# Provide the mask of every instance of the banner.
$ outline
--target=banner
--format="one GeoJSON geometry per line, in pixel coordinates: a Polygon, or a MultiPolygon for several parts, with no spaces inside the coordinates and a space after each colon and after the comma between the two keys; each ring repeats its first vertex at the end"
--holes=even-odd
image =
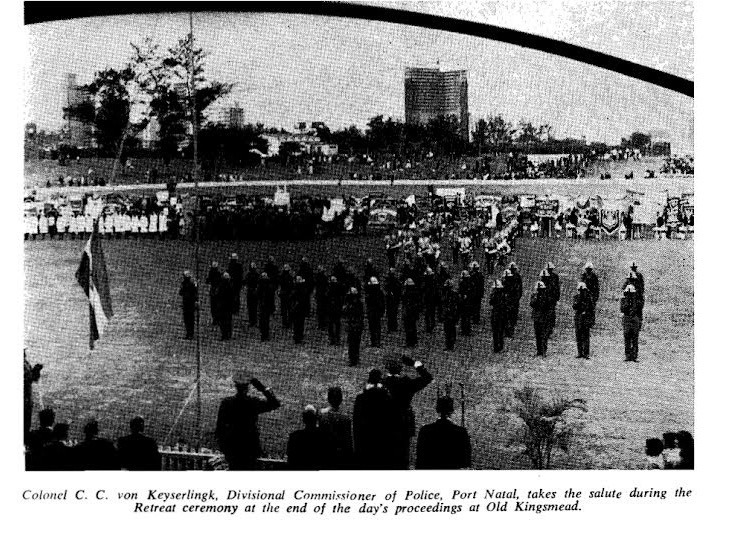
{"type": "Polygon", "coordinates": [[[541,218],[549,217],[550,218],[556,218],[559,210],[559,201],[556,199],[541,198],[537,198],[535,201],[536,215],[541,218]]]}
{"type": "Polygon", "coordinates": [[[671,197],[667,199],[667,218],[666,223],[669,225],[678,225],[680,218],[680,202],[682,200],[678,197],[671,197]]]}
{"type": "Polygon", "coordinates": [[[684,219],[688,219],[690,217],[694,214],[694,193],[685,193],[681,195],[680,204],[680,209],[684,219]]]}
{"type": "Polygon", "coordinates": [[[612,235],[620,228],[621,220],[621,210],[617,207],[612,206],[608,207],[604,207],[600,210],[602,231],[608,235],[612,235]]]}
{"type": "Polygon", "coordinates": [[[527,209],[535,207],[535,203],[536,197],[535,195],[521,195],[519,200],[520,204],[520,205],[523,209],[527,209]]]}

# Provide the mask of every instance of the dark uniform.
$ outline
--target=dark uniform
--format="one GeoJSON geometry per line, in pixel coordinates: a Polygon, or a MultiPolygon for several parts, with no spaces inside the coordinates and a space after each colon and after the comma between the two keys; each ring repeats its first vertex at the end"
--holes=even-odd
{"type": "Polygon", "coordinates": [[[433,377],[422,364],[415,367],[417,374],[415,378],[400,374],[401,366],[397,363],[398,369],[392,368],[393,374],[388,376],[383,380],[383,384],[390,394],[398,413],[398,427],[396,433],[396,467],[400,469],[409,469],[410,441],[415,434],[415,418],[412,406],[412,400],[415,395],[433,381],[433,377]]]}
{"type": "Polygon", "coordinates": [[[417,324],[420,312],[420,295],[412,280],[407,279],[402,299],[403,311],[403,325],[405,332],[406,347],[415,347],[418,341],[417,332],[417,324]]]}
{"type": "Polygon", "coordinates": [[[417,446],[416,469],[463,469],[471,467],[471,447],[470,438],[466,429],[455,424],[447,417],[453,412],[451,399],[439,399],[439,408],[445,400],[449,401],[447,410],[441,412],[441,417],[433,423],[423,426],[418,434],[417,446]]]}
{"type": "Polygon", "coordinates": [[[532,311],[532,315],[537,348],[537,356],[544,356],[547,350],[548,332],[549,327],[553,325],[552,317],[553,313],[552,302],[547,289],[539,287],[531,297],[530,304],[532,311]]]}
{"type": "Polygon", "coordinates": [[[319,330],[325,330],[327,326],[327,315],[326,311],[327,307],[326,298],[327,293],[328,279],[323,269],[323,267],[319,266],[314,276],[315,298],[316,306],[317,322],[319,330]]]}
{"type": "Polygon", "coordinates": [[[507,299],[508,305],[508,313],[505,336],[512,337],[518,321],[520,305],[520,301],[523,295],[523,279],[515,264],[512,264],[509,268],[509,272],[511,272],[511,277],[509,292],[507,299]]]}
{"type": "Polygon", "coordinates": [[[547,270],[547,276],[542,277],[542,281],[545,283],[549,302],[550,303],[546,326],[547,339],[552,337],[556,321],[556,308],[561,296],[560,278],[554,271],[547,270]]]}
{"type": "Polygon", "coordinates": [[[586,284],[587,288],[595,306],[599,298],[600,290],[598,277],[592,269],[593,268],[589,268],[584,271],[581,277],[582,282],[586,284]]]}
{"type": "Polygon", "coordinates": [[[153,438],[146,436],[140,432],[134,432],[118,439],[117,446],[121,468],[130,471],[159,471],[161,468],[161,456],[158,449],[158,444],[153,438]]]}
{"type": "Polygon", "coordinates": [[[441,262],[437,270],[436,275],[436,285],[438,289],[436,307],[436,311],[439,322],[443,320],[443,316],[442,301],[445,284],[446,280],[450,280],[451,276],[445,263],[441,262]]]}
{"type": "Polygon", "coordinates": [[[268,274],[265,271],[260,278],[257,290],[258,309],[259,313],[258,322],[261,333],[261,341],[268,341],[270,338],[270,319],[275,310],[275,287],[268,274]]]}
{"type": "Polygon", "coordinates": [[[279,280],[280,282],[279,294],[282,325],[285,329],[291,327],[290,308],[290,302],[294,284],[294,279],[292,274],[288,265],[284,265],[283,271],[281,272],[279,280]]]}
{"type": "Polygon", "coordinates": [[[423,299],[424,309],[425,331],[428,333],[432,333],[435,327],[436,319],[436,310],[439,293],[436,281],[436,276],[429,267],[423,277],[423,299]]]}
{"type": "Polygon", "coordinates": [[[223,399],[219,408],[216,429],[216,435],[220,450],[224,454],[230,470],[251,470],[255,468],[257,459],[262,452],[259,440],[259,432],[257,427],[258,415],[279,408],[281,404],[270,389],[259,388],[266,400],[247,395],[243,387],[238,386],[238,393],[234,396],[223,399]]]}
{"type": "Polygon", "coordinates": [[[633,285],[636,290],[636,293],[639,304],[639,314],[641,321],[643,318],[643,311],[645,300],[644,287],[644,282],[643,275],[635,270],[631,270],[630,274],[626,279],[623,285],[623,290],[629,285],[633,285]]]}
{"type": "Polygon", "coordinates": [[[623,324],[626,361],[637,361],[638,356],[639,334],[642,325],[642,321],[640,315],[641,304],[638,299],[637,292],[633,292],[625,291],[620,304],[621,313],[623,313],[623,324]]]}
{"type": "Polygon", "coordinates": [[[393,332],[398,330],[398,309],[400,305],[400,301],[402,296],[402,286],[393,269],[392,268],[386,280],[385,286],[386,298],[386,307],[388,327],[388,332],[393,332]]]}
{"type": "Polygon", "coordinates": [[[309,317],[311,313],[311,298],[314,288],[314,273],[313,269],[305,257],[302,257],[299,265],[299,269],[296,276],[301,276],[304,281],[304,286],[306,289],[306,298],[304,302],[304,309],[305,317],[309,317]]]}
{"type": "Polygon", "coordinates": [[[332,276],[328,286],[326,299],[328,323],[328,332],[330,345],[339,345],[341,336],[341,320],[344,302],[344,286],[340,283],[336,277],[332,276]]]}
{"type": "Polygon", "coordinates": [[[355,400],[353,416],[353,433],[355,462],[357,467],[361,469],[394,469],[397,465],[397,459],[394,446],[397,434],[398,413],[393,400],[387,389],[377,380],[372,379],[363,392],[358,395],[355,400]]]}
{"type": "Polygon", "coordinates": [[[385,296],[379,284],[370,282],[367,286],[366,291],[366,301],[368,322],[370,335],[371,345],[374,347],[380,347],[381,343],[381,321],[385,311],[385,296]]]}
{"type": "Polygon", "coordinates": [[[298,344],[303,343],[305,322],[307,314],[307,303],[309,299],[308,291],[303,277],[297,276],[293,289],[290,304],[290,312],[293,325],[293,335],[294,343],[298,344]]]}
{"type": "Polygon", "coordinates": [[[236,315],[240,312],[240,295],[243,284],[243,267],[237,257],[232,257],[229,263],[227,272],[230,274],[233,292],[233,314],[236,315]]]}
{"type": "Polygon", "coordinates": [[[218,318],[222,340],[230,340],[232,336],[232,325],[234,306],[234,293],[232,281],[228,272],[224,273],[220,284],[218,300],[219,304],[219,313],[218,318]]]}
{"type": "Polygon", "coordinates": [[[502,351],[504,347],[504,337],[508,319],[509,307],[505,290],[503,285],[496,285],[493,289],[489,301],[489,303],[492,308],[491,315],[491,324],[493,339],[493,347],[494,353],[498,353],[502,351]]]}
{"type": "Polygon", "coordinates": [[[345,298],[344,311],[347,327],[347,337],[349,364],[353,366],[359,362],[361,339],[363,329],[364,317],[364,311],[362,302],[359,293],[350,293],[345,298]]]}
{"type": "Polygon", "coordinates": [[[248,272],[245,277],[244,282],[247,288],[247,305],[249,324],[251,326],[256,326],[257,320],[257,288],[260,276],[255,264],[251,264],[248,272]]]}
{"type": "Polygon", "coordinates": [[[185,274],[179,292],[182,299],[183,320],[186,332],[186,339],[193,339],[195,334],[195,315],[198,302],[198,289],[196,284],[191,278],[189,274],[185,274]]]}
{"type": "Polygon", "coordinates": [[[456,339],[456,327],[459,315],[459,295],[453,287],[451,280],[447,280],[442,291],[442,315],[446,350],[453,350],[456,339]]]}
{"type": "Polygon", "coordinates": [[[471,336],[471,326],[473,302],[472,297],[473,288],[470,278],[465,271],[458,285],[459,303],[459,314],[461,322],[461,334],[465,336],[471,336]]]}
{"type": "Polygon", "coordinates": [[[595,307],[594,300],[585,283],[583,283],[574,297],[573,305],[576,337],[578,353],[578,358],[589,358],[590,350],[590,330],[594,324],[595,318],[595,307]]]}
{"type": "Polygon", "coordinates": [[[210,308],[213,325],[218,325],[219,300],[218,302],[220,284],[222,280],[222,274],[216,262],[214,262],[209,271],[205,282],[209,285],[210,308]]]}
{"type": "Polygon", "coordinates": [[[474,263],[471,268],[470,275],[472,290],[472,320],[473,324],[480,324],[481,309],[485,291],[485,280],[483,275],[480,271],[478,265],[474,263]]]}

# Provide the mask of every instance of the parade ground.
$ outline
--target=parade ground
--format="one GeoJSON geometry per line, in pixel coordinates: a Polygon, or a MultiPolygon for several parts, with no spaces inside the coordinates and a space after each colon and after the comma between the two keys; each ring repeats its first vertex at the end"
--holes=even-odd
{"type": "MultiPolygon", "coordinates": [[[[371,349],[365,328],[360,366],[347,366],[346,343],[333,348],[311,318],[307,321],[304,345],[294,345],[291,331],[282,329],[278,310],[272,321],[272,341],[261,343],[259,330],[247,326],[244,297],[242,314],[236,317],[232,342],[219,341],[220,331],[211,325],[207,285],[201,283],[201,382],[202,446],[215,448],[214,431],[219,401],[233,392],[231,373],[244,368],[275,390],[283,407],[260,418],[261,440],[267,457],[284,458],[288,433],[300,427],[300,412],[305,405],[325,406],[327,386],[339,384],[344,392],[344,409],[351,413],[355,395],[362,390],[369,370],[406,354],[425,362],[436,380],[413,400],[418,427],[435,419],[436,388],[452,384],[457,407],[454,417],[460,424],[460,383],[465,384],[466,424],[473,442],[473,467],[481,469],[530,468],[518,439],[522,426],[511,410],[514,390],[528,384],[539,388],[545,396],[585,399],[588,410],[570,415],[579,425],[570,454],[556,453],[555,468],[631,469],[643,466],[645,440],[668,431],[694,430],[694,366],[693,241],[583,241],[560,239],[517,239],[513,258],[521,267],[525,288],[517,330],[502,354],[492,354],[488,302],[484,301],[481,323],[470,338],[458,337],[455,352],[445,353],[442,326],[429,336],[420,323],[418,348],[405,349],[403,331],[384,335],[381,349],[371,349]],[[554,262],[563,282],[555,333],[545,358],[537,358],[527,295],[547,259],[554,262]],[[589,361],[577,360],[571,300],[585,261],[592,261],[602,284],[589,361]],[[638,363],[624,363],[622,324],[619,303],[623,281],[633,260],[646,279],[646,300],[638,363]]],[[[85,242],[80,240],[25,242],[25,339],[31,361],[45,364],[37,402],[55,409],[58,421],[71,421],[71,437],[78,439],[86,419],[97,417],[103,435],[114,439],[127,432],[130,417],[143,415],[149,432],[163,445],[198,441],[195,388],[196,343],[184,339],[179,292],[182,270],[196,271],[195,243],[181,240],[104,240],[103,244],[110,279],[114,316],[93,353],[88,349],[88,300],[74,278],[85,242]]],[[[305,253],[314,267],[321,263],[328,271],[340,255],[360,274],[365,258],[372,257],[382,273],[386,265],[382,236],[370,235],[302,241],[203,242],[199,250],[199,276],[203,281],[212,259],[226,266],[230,253],[237,252],[245,266],[253,259],[262,264],[271,254],[279,265],[296,262],[305,253]]]]}

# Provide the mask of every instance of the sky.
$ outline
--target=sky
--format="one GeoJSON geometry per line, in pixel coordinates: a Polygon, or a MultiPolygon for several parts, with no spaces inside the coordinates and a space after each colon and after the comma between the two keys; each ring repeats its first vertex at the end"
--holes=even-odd
{"type": "MultiPolygon", "coordinates": [[[[693,99],[588,65],[515,46],[472,37],[397,24],[300,15],[195,13],[195,39],[208,53],[206,69],[207,78],[236,84],[232,94],[221,105],[237,103],[245,109],[246,121],[291,129],[300,121],[325,121],[332,129],[355,124],[364,129],[368,119],[378,114],[404,118],[404,70],[408,65],[468,69],[470,122],[498,112],[514,123],[521,119],[552,125],[555,136],[583,137],[595,141],[616,142],[636,130],[669,133],[674,145],[682,151],[693,151],[693,99]]],[[[386,2],[382,5],[489,23],[563,40],[693,79],[693,10],[690,2],[589,2],[572,0],[555,2],[511,1],[473,3],[439,2],[386,2]]],[[[80,84],[90,81],[95,71],[123,65],[131,56],[130,42],[140,42],[147,36],[168,47],[190,30],[187,14],[162,14],[84,19],[26,26],[25,117],[42,128],[55,129],[61,127],[65,73],[77,73],[80,84]]]]}

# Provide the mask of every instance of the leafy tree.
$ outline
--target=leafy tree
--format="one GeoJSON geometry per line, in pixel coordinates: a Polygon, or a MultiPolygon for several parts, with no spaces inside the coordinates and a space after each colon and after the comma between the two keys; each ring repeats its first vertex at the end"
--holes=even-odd
{"type": "Polygon", "coordinates": [[[200,158],[208,167],[219,166],[222,162],[236,166],[253,164],[259,160],[251,155],[250,150],[255,149],[265,153],[267,149],[267,142],[260,137],[260,132],[258,128],[249,124],[242,128],[228,128],[217,125],[209,125],[201,130],[198,137],[200,158]]]}
{"type": "Polygon", "coordinates": [[[330,142],[338,145],[340,152],[349,154],[364,153],[367,147],[367,140],[362,131],[358,129],[354,124],[349,127],[331,132],[330,142]]]}
{"type": "Polygon", "coordinates": [[[514,392],[514,397],[518,401],[514,411],[523,422],[524,428],[519,437],[519,442],[525,446],[523,453],[529,457],[535,469],[550,469],[552,454],[556,447],[567,453],[576,427],[565,419],[565,413],[572,408],[587,411],[585,400],[579,399],[569,400],[562,398],[547,401],[541,398],[536,389],[530,386],[526,386],[514,392]]]}

